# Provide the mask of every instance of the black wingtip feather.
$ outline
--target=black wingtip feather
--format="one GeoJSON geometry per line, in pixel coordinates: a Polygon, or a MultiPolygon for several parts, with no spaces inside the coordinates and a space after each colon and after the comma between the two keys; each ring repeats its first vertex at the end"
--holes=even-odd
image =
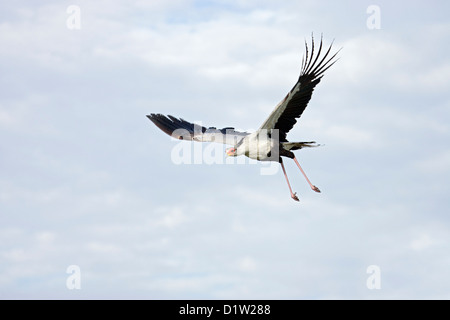
{"type": "Polygon", "coordinates": [[[280,130],[280,141],[287,141],[286,138],[287,133],[291,130],[307,106],[310,100],[315,87],[320,81],[325,71],[333,65],[338,59],[334,59],[340,50],[339,50],[330,57],[329,57],[334,41],[334,39],[327,51],[323,54],[323,35],[321,35],[320,44],[317,52],[314,47],[314,36],[311,34],[311,50],[309,50],[308,44],[305,40],[305,54],[302,59],[302,66],[298,80],[293,88],[283,102],[287,101],[283,111],[273,127],[280,130]],[[293,90],[298,87],[298,91],[293,90]]]}
{"type": "Polygon", "coordinates": [[[334,38],[328,49],[321,59],[319,62],[319,60],[322,49],[323,43],[323,35],[321,35],[321,39],[319,49],[315,57],[314,54],[314,39],[312,36],[312,43],[311,54],[308,58],[308,50],[306,47],[306,55],[305,62],[302,61],[302,70],[299,78],[311,77],[311,79],[318,78],[332,65],[338,60],[333,60],[342,48],[340,49],[329,58],[327,59],[332,48],[334,43],[334,38]]]}
{"type": "Polygon", "coordinates": [[[205,127],[186,121],[183,119],[179,119],[171,115],[155,114],[146,115],[158,128],[167,134],[178,139],[192,139],[195,134],[200,132],[204,133],[207,129],[205,127]],[[175,131],[182,129],[180,133],[184,133],[184,135],[174,135],[175,131]]]}

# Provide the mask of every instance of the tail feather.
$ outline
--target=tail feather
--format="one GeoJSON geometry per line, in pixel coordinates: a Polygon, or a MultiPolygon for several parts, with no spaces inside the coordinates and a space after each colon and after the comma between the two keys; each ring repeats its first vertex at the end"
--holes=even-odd
{"type": "Polygon", "coordinates": [[[289,150],[297,150],[306,147],[317,147],[321,145],[319,144],[318,144],[314,141],[310,141],[312,142],[282,142],[284,149],[289,150]]]}

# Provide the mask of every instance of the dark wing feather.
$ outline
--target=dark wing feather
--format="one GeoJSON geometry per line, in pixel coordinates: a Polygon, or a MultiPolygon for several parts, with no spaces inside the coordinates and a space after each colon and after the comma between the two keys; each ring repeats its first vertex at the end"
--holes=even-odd
{"type": "Polygon", "coordinates": [[[250,133],[236,131],[230,127],[219,129],[212,127],[207,128],[197,124],[191,123],[182,119],[176,118],[170,115],[166,116],[161,114],[151,114],[146,116],[160,129],[167,134],[177,139],[184,140],[189,140],[203,142],[215,142],[233,145],[250,133]]]}
{"type": "Polygon", "coordinates": [[[316,56],[314,53],[314,39],[312,39],[311,55],[309,56],[308,47],[306,43],[306,56],[302,63],[302,69],[298,81],[287,95],[277,106],[259,129],[279,129],[279,135],[280,141],[286,141],[286,135],[293,127],[307,106],[311,98],[314,88],[320,81],[325,71],[334,64],[337,60],[332,61],[340,50],[328,58],[332,45],[332,43],[329,48],[320,61],[319,60],[322,49],[322,38],[316,56]]]}

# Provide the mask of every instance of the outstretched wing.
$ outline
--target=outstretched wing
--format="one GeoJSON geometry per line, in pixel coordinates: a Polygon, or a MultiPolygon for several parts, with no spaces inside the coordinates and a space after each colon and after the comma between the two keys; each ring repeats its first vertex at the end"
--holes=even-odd
{"type": "Polygon", "coordinates": [[[182,119],[178,119],[170,115],[166,116],[161,114],[151,114],[146,116],[159,128],[167,134],[177,139],[184,140],[189,140],[201,142],[214,142],[232,145],[236,145],[241,139],[250,133],[236,131],[230,127],[219,129],[212,127],[207,128],[197,124],[191,123],[182,119]]]}
{"type": "Polygon", "coordinates": [[[331,49],[331,45],[320,61],[319,60],[322,48],[322,38],[316,55],[314,55],[314,39],[312,39],[311,57],[308,56],[308,47],[305,41],[306,51],[306,57],[302,62],[302,69],[298,81],[292,89],[282,101],[278,104],[274,110],[259,129],[279,129],[279,137],[280,141],[286,141],[286,135],[293,127],[307,106],[311,98],[314,88],[320,81],[325,71],[335,63],[333,60],[339,51],[327,59],[331,49]]]}

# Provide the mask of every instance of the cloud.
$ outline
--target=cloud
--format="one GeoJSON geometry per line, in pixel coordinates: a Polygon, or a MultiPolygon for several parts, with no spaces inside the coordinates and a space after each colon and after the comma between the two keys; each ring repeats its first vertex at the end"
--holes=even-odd
{"type": "Polygon", "coordinates": [[[238,263],[238,267],[243,271],[250,272],[255,271],[257,267],[257,264],[255,260],[250,257],[245,257],[241,259],[240,259],[238,263]]]}
{"type": "MultiPolygon", "coordinates": [[[[383,30],[366,29],[366,7],[328,3],[325,12],[323,4],[273,1],[201,2],[175,1],[158,2],[80,1],[82,29],[68,31],[66,6],[55,2],[7,4],[0,14],[0,55],[2,94],[0,101],[1,160],[0,201],[2,212],[0,219],[0,295],[5,298],[151,298],[186,299],[413,298],[448,297],[448,204],[446,191],[449,157],[444,148],[448,134],[447,94],[448,62],[445,37],[450,30],[444,16],[411,18],[407,15],[396,15],[396,24],[388,23],[395,7],[381,2],[383,30]],[[292,140],[315,140],[326,146],[296,153],[307,174],[322,190],[322,194],[313,193],[292,161],[285,161],[292,188],[300,195],[301,203],[292,202],[282,173],[261,175],[262,164],[208,165],[175,165],[170,157],[175,144],[144,117],[149,112],[169,113],[217,127],[257,128],[297,80],[305,39],[309,41],[311,31],[323,32],[326,45],[336,36],[335,48],[343,47],[339,61],[328,71],[314,93],[310,104],[288,137],[292,140]],[[377,264],[382,272],[382,289],[376,293],[366,288],[367,266],[377,264]],[[80,292],[66,289],[67,266],[79,265],[83,284],[80,292]],[[417,34],[401,25],[412,25],[419,30],[417,34]]],[[[413,3],[408,9],[419,12],[425,6],[413,3]]]]}
{"type": "Polygon", "coordinates": [[[426,174],[448,174],[450,167],[449,165],[450,161],[450,151],[442,151],[435,154],[428,156],[425,159],[416,161],[416,168],[417,168],[426,174]]]}
{"type": "Polygon", "coordinates": [[[429,236],[430,235],[425,234],[421,235],[417,238],[411,241],[411,248],[414,250],[419,251],[424,250],[432,246],[436,242],[429,236]]]}

